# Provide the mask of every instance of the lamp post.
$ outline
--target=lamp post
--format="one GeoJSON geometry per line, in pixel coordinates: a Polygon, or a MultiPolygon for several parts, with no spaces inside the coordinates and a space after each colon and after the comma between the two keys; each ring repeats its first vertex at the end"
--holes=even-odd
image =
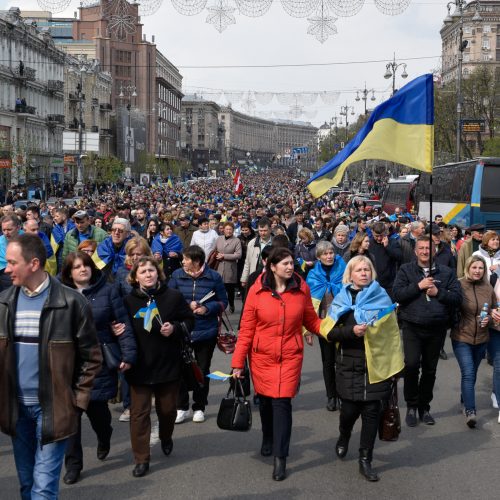
{"type": "Polygon", "coordinates": [[[405,80],[408,76],[406,63],[402,62],[397,64],[395,57],[395,53],[394,52],[393,61],[386,64],[386,71],[384,75],[384,79],[388,79],[392,78],[392,95],[394,95],[396,91],[395,87],[395,83],[396,73],[399,68],[403,69],[401,76],[405,80]]]}
{"type": "Polygon", "coordinates": [[[348,120],[349,112],[349,110],[351,115],[355,115],[353,106],[348,106],[346,102],[346,105],[341,107],[340,115],[345,116],[346,122],[345,137],[345,141],[347,144],[348,140],[348,128],[349,124],[348,120]]]}
{"type": "Polygon", "coordinates": [[[79,69],[79,82],[77,86],[77,94],[79,105],[78,134],[78,144],[77,167],[77,181],[74,188],[76,194],[83,189],[83,165],[82,160],[84,155],[83,154],[83,73],[86,73],[86,69],[83,62],[79,69]]]}
{"type": "Polygon", "coordinates": [[[369,91],[366,87],[366,82],[363,90],[358,90],[356,96],[355,101],[359,102],[361,100],[365,101],[364,102],[364,111],[365,117],[367,114],[367,103],[368,95],[371,91],[372,95],[370,99],[371,101],[375,101],[376,99],[374,93],[374,89],[369,89],[369,91]],[[360,95],[360,91],[361,93],[361,98],[360,95]]]}
{"type": "Polygon", "coordinates": [[[132,169],[131,154],[132,139],[131,128],[131,99],[137,97],[136,86],[130,84],[125,86],[121,85],[120,90],[119,98],[123,100],[126,96],[128,100],[126,107],[128,114],[128,119],[127,142],[127,149],[126,162],[131,170],[132,169]]]}
{"type": "MultiPolygon", "coordinates": [[[[466,0],[452,0],[447,5],[448,14],[444,21],[445,24],[453,23],[458,17],[458,60],[457,71],[456,90],[457,99],[456,140],[456,162],[460,162],[461,138],[461,123],[463,108],[463,98],[461,90],[462,84],[463,53],[468,45],[468,41],[463,39],[463,20],[464,8],[466,5],[466,0]],[[455,6],[454,14],[450,15],[451,6],[455,6]]],[[[479,0],[476,4],[476,12],[472,19],[473,22],[477,23],[482,21],[479,11],[479,0]]]]}

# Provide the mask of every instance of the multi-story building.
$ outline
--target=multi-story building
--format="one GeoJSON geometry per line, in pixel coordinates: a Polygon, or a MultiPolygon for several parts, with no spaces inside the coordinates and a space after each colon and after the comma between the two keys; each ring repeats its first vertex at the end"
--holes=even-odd
{"type": "Polygon", "coordinates": [[[193,167],[199,170],[207,170],[209,165],[213,168],[235,163],[254,163],[261,166],[274,164],[287,165],[294,159],[293,149],[298,147],[316,149],[317,128],[308,123],[285,121],[271,121],[244,114],[234,110],[229,106],[220,106],[216,103],[196,96],[186,96],[182,101],[181,134],[181,142],[184,157],[192,162],[193,167]]]}
{"type": "Polygon", "coordinates": [[[21,16],[19,7],[12,7],[9,11],[0,13],[0,150],[1,180],[4,187],[25,183],[30,184],[36,182],[40,184],[63,179],[62,136],[65,121],[64,114],[64,64],[65,54],[57,49],[48,31],[40,31],[35,24],[26,21],[21,16]]]}

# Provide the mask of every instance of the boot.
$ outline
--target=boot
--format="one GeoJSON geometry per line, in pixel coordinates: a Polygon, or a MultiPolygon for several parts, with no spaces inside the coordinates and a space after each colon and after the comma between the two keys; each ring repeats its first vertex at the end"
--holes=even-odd
{"type": "Polygon", "coordinates": [[[336,455],[341,459],[345,457],[348,451],[348,447],[350,438],[350,433],[345,433],[341,432],[335,447],[336,455]]]}
{"type": "Polygon", "coordinates": [[[369,481],[374,482],[380,479],[376,472],[372,470],[371,464],[372,460],[372,450],[359,448],[359,470],[361,475],[365,477],[369,481]]]}
{"type": "Polygon", "coordinates": [[[285,479],[286,477],[286,457],[274,457],[274,467],[273,474],[272,476],[275,481],[281,481],[285,479]]]}
{"type": "Polygon", "coordinates": [[[272,455],[273,443],[272,437],[268,437],[264,436],[263,437],[261,448],[261,455],[265,457],[270,456],[272,455]]]}

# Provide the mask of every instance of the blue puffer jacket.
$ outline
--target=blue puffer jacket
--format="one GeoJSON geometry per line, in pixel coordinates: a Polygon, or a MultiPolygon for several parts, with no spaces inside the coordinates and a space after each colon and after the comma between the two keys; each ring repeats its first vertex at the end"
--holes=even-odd
{"type": "Polygon", "coordinates": [[[125,266],[120,268],[119,268],[115,274],[114,283],[120,297],[124,298],[132,292],[132,286],[127,279],[131,270],[125,266]]]}
{"type": "Polygon", "coordinates": [[[179,290],[189,304],[193,301],[199,301],[208,293],[213,290],[216,294],[202,305],[209,309],[206,315],[195,315],[195,325],[191,337],[193,342],[211,339],[217,336],[218,332],[218,317],[226,308],[228,304],[228,299],[222,278],[217,272],[206,266],[203,272],[198,278],[194,278],[189,275],[181,268],[174,271],[167,287],[179,290]]]}
{"type": "MultiPolygon", "coordinates": [[[[104,273],[99,272],[97,280],[82,292],[90,303],[99,341],[109,343],[118,341],[122,355],[122,360],[127,363],[134,364],[136,360],[136,343],[128,315],[122,299],[114,285],[107,283],[106,277],[104,273]],[[118,337],[113,336],[110,325],[114,321],[125,324],[126,328],[124,333],[118,337]]],[[[103,360],[102,369],[94,380],[91,396],[91,400],[101,401],[111,399],[116,396],[118,387],[117,372],[109,370],[103,360]]]]}

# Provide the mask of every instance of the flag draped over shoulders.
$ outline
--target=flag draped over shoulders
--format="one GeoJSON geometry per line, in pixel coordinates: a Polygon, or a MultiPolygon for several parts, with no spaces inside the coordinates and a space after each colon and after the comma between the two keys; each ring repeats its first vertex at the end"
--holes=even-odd
{"type": "Polygon", "coordinates": [[[317,261],[308,274],[306,281],[310,289],[313,306],[317,312],[324,296],[328,291],[334,298],[342,288],[342,279],[346,266],[345,262],[340,256],[336,255],[330,273],[328,274],[321,262],[317,261]]]}
{"type": "Polygon", "coordinates": [[[404,362],[400,336],[396,313],[397,304],[393,304],[389,296],[376,280],[358,293],[354,305],[352,301],[352,296],[349,289],[352,285],[348,284],[343,286],[331,305],[328,315],[323,321],[321,327],[321,334],[326,337],[328,333],[342,316],[352,310],[357,324],[368,324],[364,340],[369,382],[373,384],[386,380],[402,371],[404,367],[404,362]]]}
{"type": "Polygon", "coordinates": [[[100,271],[110,264],[112,273],[116,273],[118,269],[124,266],[126,256],[125,249],[126,243],[132,238],[130,237],[124,240],[120,248],[116,249],[110,236],[100,243],[92,256],[92,259],[100,271]]]}

